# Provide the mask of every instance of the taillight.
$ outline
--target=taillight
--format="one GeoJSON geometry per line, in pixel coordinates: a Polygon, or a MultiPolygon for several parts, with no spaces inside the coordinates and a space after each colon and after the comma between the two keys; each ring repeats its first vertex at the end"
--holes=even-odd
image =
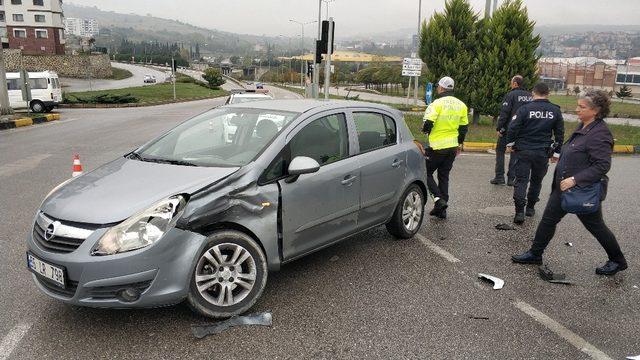
{"type": "Polygon", "coordinates": [[[424,157],[425,155],[426,157],[426,153],[424,147],[418,140],[414,140],[414,143],[418,148],[424,157]]]}

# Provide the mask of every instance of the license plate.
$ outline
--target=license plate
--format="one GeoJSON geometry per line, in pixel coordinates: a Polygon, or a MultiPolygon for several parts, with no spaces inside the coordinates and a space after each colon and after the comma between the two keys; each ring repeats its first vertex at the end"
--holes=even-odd
{"type": "Polygon", "coordinates": [[[65,275],[64,268],[50,264],[39,259],[27,252],[27,266],[30,270],[36,274],[54,282],[58,286],[65,289],[65,275]]]}

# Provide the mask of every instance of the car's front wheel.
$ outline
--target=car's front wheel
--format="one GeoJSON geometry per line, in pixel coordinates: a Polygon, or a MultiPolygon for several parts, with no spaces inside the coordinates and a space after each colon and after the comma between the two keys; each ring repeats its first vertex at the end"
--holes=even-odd
{"type": "Polygon", "coordinates": [[[207,243],[197,262],[190,281],[190,288],[187,300],[192,309],[205,316],[215,318],[226,318],[244,313],[254,305],[263,292],[267,279],[268,273],[266,259],[261,248],[250,236],[238,231],[225,230],[214,233],[207,239],[207,243]]]}
{"type": "Polygon", "coordinates": [[[418,185],[412,184],[404,193],[399,202],[390,221],[386,225],[388,231],[394,236],[398,238],[405,239],[411,238],[417,233],[421,226],[424,216],[424,208],[425,204],[423,191],[418,185]]]}

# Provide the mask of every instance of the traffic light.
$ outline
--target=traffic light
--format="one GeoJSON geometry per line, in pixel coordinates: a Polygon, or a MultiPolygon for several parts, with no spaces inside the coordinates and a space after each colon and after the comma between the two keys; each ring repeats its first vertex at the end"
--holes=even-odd
{"type": "Polygon", "coordinates": [[[309,61],[308,63],[307,61],[307,76],[311,78],[313,76],[314,66],[313,62],[309,61]]]}
{"type": "Polygon", "coordinates": [[[317,64],[321,64],[322,62],[322,41],[320,40],[316,40],[316,44],[315,63],[317,64]]]}
{"type": "MultiPolygon", "coordinates": [[[[329,54],[329,21],[326,20],[322,22],[322,34],[320,42],[320,46],[319,46],[321,54],[329,54]]],[[[332,42],[330,49],[332,55],[334,51],[334,46],[335,38],[334,33],[335,35],[335,22],[334,22],[331,36],[332,42]]]]}
{"type": "Polygon", "coordinates": [[[173,73],[174,71],[174,74],[177,70],[177,61],[174,59],[172,59],[171,62],[171,67],[173,73]]]}

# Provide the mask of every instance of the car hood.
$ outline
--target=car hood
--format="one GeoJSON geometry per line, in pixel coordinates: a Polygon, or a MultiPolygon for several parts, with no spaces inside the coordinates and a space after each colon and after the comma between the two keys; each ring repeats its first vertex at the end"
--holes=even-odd
{"type": "Polygon", "coordinates": [[[208,185],[216,182],[232,174],[240,168],[236,167],[217,168],[213,167],[195,167],[153,163],[121,158],[72,180],[58,189],[42,203],[41,210],[52,217],[62,220],[95,224],[106,224],[119,222],[163,199],[176,194],[190,194],[208,185]]]}

